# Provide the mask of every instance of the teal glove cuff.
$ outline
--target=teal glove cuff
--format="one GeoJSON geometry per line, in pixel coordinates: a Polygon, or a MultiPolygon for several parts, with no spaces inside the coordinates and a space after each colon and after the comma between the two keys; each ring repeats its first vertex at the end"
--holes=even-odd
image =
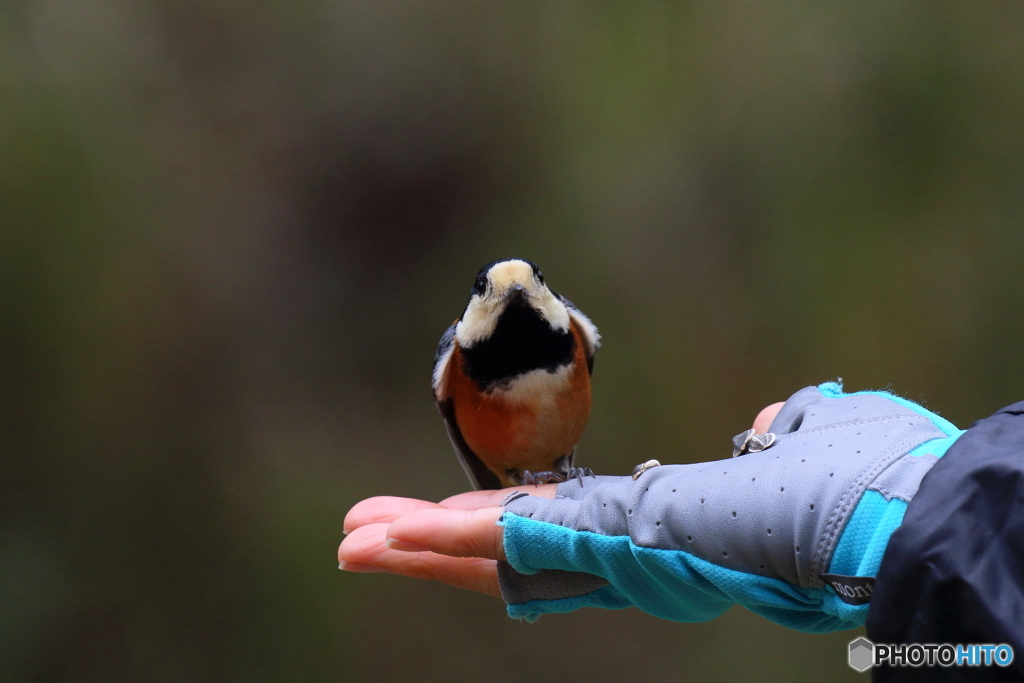
{"type": "Polygon", "coordinates": [[[824,588],[804,589],[782,580],[758,576],[724,568],[682,551],[638,547],[626,536],[611,537],[567,528],[506,513],[503,519],[505,547],[518,549],[508,557],[511,567],[522,574],[534,574],[541,569],[557,569],[572,572],[583,572],[605,578],[612,584],[582,596],[560,600],[537,600],[508,606],[509,616],[532,620],[545,613],[561,613],[587,606],[619,608],[635,606],[655,616],[680,622],[700,622],[716,618],[736,602],[776,622],[798,630],[820,633],[860,626],[865,617],[824,588]]]}

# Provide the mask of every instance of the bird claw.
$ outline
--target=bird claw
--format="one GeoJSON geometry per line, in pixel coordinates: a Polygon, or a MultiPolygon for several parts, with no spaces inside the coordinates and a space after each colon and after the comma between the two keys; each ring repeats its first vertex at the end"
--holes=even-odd
{"type": "Polygon", "coordinates": [[[524,485],[533,485],[537,486],[547,483],[562,483],[575,478],[578,480],[581,487],[583,486],[583,478],[587,476],[596,478],[596,476],[591,468],[587,467],[572,467],[565,472],[545,471],[533,473],[528,470],[523,471],[521,476],[524,485]]]}
{"type": "Polygon", "coordinates": [[[588,476],[596,479],[596,475],[591,468],[587,467],[578,467],[580,468],[572,467],[567,474],[567,480],[574,478],[578,480],[580,487],[583,487],[583,477],[588,476]]]}
{"type": "Polygon", "coordinates": [[[550,471],[532,472],[528,470],[524,470],[521,475],[522,481],[524,485],[532,485],[537,486],[548,483],[560,483],[565,481],[565,477],[562,473],[550,471]]]}

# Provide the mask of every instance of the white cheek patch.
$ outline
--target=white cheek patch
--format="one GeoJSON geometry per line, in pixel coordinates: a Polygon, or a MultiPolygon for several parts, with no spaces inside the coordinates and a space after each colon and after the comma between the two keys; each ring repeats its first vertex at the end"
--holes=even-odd
{"type": "Polygon", "coordinates": [[[568,309],[558,298],[554,296],[546,286],[538,287],[534,286],[532,292],[529,286],[527,290],[530,294],[530,303],[549,323],[552,329],[561,332],[569,331],[570,317],[568,309]]]}
{"type": "Polygon", "coordinates": [[[501,300],[493,301],[479,295],[473,295],[462,318],[457,324],[455,333],[458,343],[467,349],[477,342],[489,338],[494,331],[501,313],[505,309],[501,300]]]}
{"type": "Polygon", "coordinates": [[[518,376],[509,382],[506,386],[493,388],[493,395],[513,404],[532,404],[542,409],[547,408],[554,408],[553,402],[562,390],[568,386],[573,368],[573,364],[568,364],[560,367],[553,373],[543,369],[534,370],[518,376]],[[547,406],[537,404],[552,404],[547,406]]]}

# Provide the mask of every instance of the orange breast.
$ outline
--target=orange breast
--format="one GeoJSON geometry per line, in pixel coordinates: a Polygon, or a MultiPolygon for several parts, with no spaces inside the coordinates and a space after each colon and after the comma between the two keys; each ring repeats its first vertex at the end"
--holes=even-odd
{"type": "Polygon", "coordinates": [[[571,452],[580,439],[588,420],[591,403],[591,387],[584,346],[576,325],[572,323],[571,330],[577,341],[574,360],[567,374],[561,377],[544,373],[537,378],[536,390],[510,398],[511,394],[496,390],[489,394],[480,393],[475,383],[461,371],[463,358],[457,345],[450,360],[447,381],[458,425],[468,445],[507,486],[506,469],[538,471],[549,470],[555,460],[571,452]]]}

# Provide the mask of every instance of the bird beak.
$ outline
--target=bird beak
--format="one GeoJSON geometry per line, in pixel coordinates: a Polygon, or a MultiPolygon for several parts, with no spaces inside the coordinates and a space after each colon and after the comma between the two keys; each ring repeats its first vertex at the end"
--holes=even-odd
{"type": "Polygon", "coordinates": [[[520,284],[514,284],[506,290],[504,298],[507,302],[515,301],[526,297],[526,289],[520,284]]]}

